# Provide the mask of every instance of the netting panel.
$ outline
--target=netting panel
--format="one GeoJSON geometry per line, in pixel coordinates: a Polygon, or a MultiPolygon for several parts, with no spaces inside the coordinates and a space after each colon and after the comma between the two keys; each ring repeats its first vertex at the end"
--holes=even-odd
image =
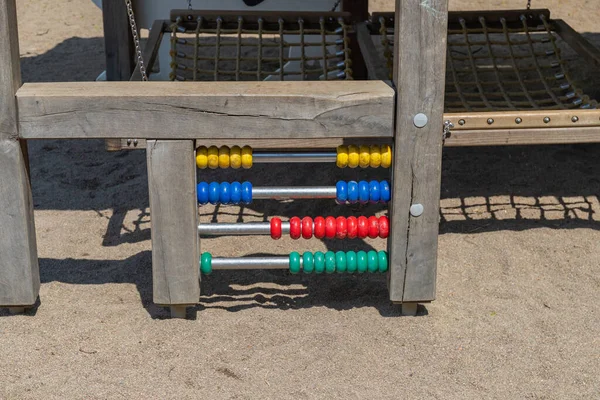
{"type": "Polygon", "coordinates": [[[202,81],[321,80],[352,79],[349,43],[350,26],[343,17],[324,16],[312,21],[305,21],[302,17],[270,18],[253,17],[247,20],[242,16],[235,17],[231,16],[208,15],[195,17],[193,22],[183,16],[175,18],[175,22],[171,26],[171,80],[202,81]]]}
{"type": "MultiPolygon", "coordinates": [[[[490,23],[483,15],[475,21],[458,18],[457,23],[451,24],[448,33],[448,41],[445,112],[459,112],[470,111],[477,112],[537,109],[544,110],[553,109],[598,108],[598,102],[592,99],[576,86],[567,72],[566,63],[562,56],[562,50],[557,43],[560,39],[553,29],[551,20],[545,14],[540,14],[532,21],[531,16],[521,15],[518,21],[509,23],[502,17],[498,22],[490,23]]],[[[393,26],[389,18],[379,17],[378,22],[385,59],[391,75],[393,64],[393,26]]]]}

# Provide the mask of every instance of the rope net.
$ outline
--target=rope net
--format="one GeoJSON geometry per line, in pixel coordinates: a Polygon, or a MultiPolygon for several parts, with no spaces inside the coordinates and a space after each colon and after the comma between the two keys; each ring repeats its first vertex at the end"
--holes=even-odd
{"type": "Polygon", "coordinates": [[[327,13],[323,15],[298,16],[287,13],[258,15],[252,14],[236,15],[228,13],[195,12],[172,17],[171,34],[171,80],[193,81],[332,80],[352,79],[349,41],[350,25],[347,21],[349,15],[342,13],[327,13]]]}
{"type": "MultiPolygon", "coordinates": [[[[568,73],[568,66],[562,54],[560,38],[554,30],[549,15],[527,13],[509,21],[505,17],[495,18],[481,16],[467,19],[460,17],[449,20],[445,108],[445,112],[458,112],[471,111],[476,112],[522,110],[597,109],[599,104],[575,85],[568,73]]],[[[394,25],[392,16],[380,14],[373,21],[381,36],[381,44],[388,69],[392,79],[394,25]]]]}

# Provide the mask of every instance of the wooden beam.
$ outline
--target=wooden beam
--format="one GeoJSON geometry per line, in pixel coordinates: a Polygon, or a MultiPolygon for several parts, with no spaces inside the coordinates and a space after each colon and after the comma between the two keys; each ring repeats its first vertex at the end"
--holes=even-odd
{"type": "Polygon", "coordinates": [[[153,276],[153,299],[156,304],[172,306],[192,305],[199,301],[199,257],[198,214],[196,188],[195,148],[193,140],[149,140],[147,152],[148,181],[150,200],[153,276]]]}
{"type": "Polygon", "coordinates": [[[255,138],[309,138],[392,136],[394,90],[381,81],[354,81],[332,82],[101,82],[37,83],[25,84],[17,93],[19,110],[20,136],[27,139],[126,138],[138,139],[255,138]]]}
{"type": "Polygon", "coordinates": [[[561,38],[588,63],[592,63],[596,65],[596,67],[600,67],[600,50],[593,45],[563,20],[559,19],[555,20],[552,20],[552,24],[561,38]]]}
{"type": "Polygon", "coordinates": [[[562,128],[576,128],[588,126],[600,127],[600,110],[596,109],[567,109],[563,110],[534,110],[482,112],[444,113],[444,120],[448,120],[454,124],[454,131],[468,130],[505,129],[562,128]]]}
{"type": "Polygon", "coordinates": [[[441,170],[442,138],[447,30],[447,0],[430,0],[424,1],[396,0],[394,82],[399,91],[396,106],[396,126],[394,152],[394,165],[392,181],[391,231],[388,243],[390,265],[389,288],[392,302],[419,302],[430,301],[435,299],[441,170]],[[419,129],[415,123],[415,116],[421,113],[427,116],[428,122],[419,129]],[[415,212],[412,216],[410,211],[413,204],[415,212]],[[418,213],[420,204],[423,213],[418,213]]]}
{"type": "Polygon", "coordinates": [[[27,161],[27,145],[18,141],[17,110],[15,94],[21,83],[16,6],[15,0],[0,0],[0,7],[0,306],[30,306],[36,303],[39,291],[40,282],[33,209],[27,161]]]}
{"type": "Polygon", "coordinates": [[[135,51],[125,3],[123,0],[102,0],[105,47],[106,65],[106,73],[108,81],[125,81],[129,80],[135,67],[134,58],[135,51]]]}
{"type": "Polygon", "coordinates": [[[445,146],[450,147],[485,146],[528,145],[562,144],[585,143],[600,143],[600,127],[574,127],[570,128],[507,129],[487,130],[453,130],[450,135],[445,141],[445,146]]]}

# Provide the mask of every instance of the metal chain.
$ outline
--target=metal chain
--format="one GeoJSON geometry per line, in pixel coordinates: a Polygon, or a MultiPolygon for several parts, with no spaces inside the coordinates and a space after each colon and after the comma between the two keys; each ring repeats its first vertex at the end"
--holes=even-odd
{"type": "Polygon", "coordinates": [[[531,9],[531,4],[532,0],[528,0],[527,3],[527,8],[528,10],[531,9]]]}
{"type": "Polygon", "coordinates": [[[338,7],[340,4],[342,0],[337,0],[333,7],[331,11],[334,12],[335,12],[338,7]]]}
{"type": "Polygon", "coordinates": [[[142,81],[148,81],[148,79],[142,53],[139,37],[132,4],[132,0],[125,0],[126,5],[133,38],[140,72],[142,77],[142,81]]]}
{"type": "Polygon", "coordinates": [[[444,123],[443,130],[443,134],[442,139],[443,137],[443,142],[445,142],[445,139],[449,138],[451,135],[451,129],[455,128],[454,127],[454,124],[449,120],[445,120],[444,123]]]}
{"type": "Polygon", "coordinates": [[[192,0],[188,0],[188,10],[192,10],[193,9],[192,6],[192,0]]]}

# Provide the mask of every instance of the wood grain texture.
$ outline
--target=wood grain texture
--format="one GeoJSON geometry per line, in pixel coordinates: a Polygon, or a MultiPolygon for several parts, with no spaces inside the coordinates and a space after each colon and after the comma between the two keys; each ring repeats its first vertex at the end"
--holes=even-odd
{"type": "Polygon", "coordinates": [[[445,146],[450,147],[485,146],[528,145],[562,144],[585,143],[600,143],[600,127],[576,127],[572,128],[525,129],[472,130],[452,131],[450,137],[445,140],[445,146]]]}
{"type": "Polygon", "coordinates": [[[447,29],[447,0],[430,0],[424,1],[396,0],[394,81],[398,90],[393,178],[392,176],[391,233],[388,241],[390,265],[390,299],[394,302],[413,302],[430,301],[435,299],[441,168],[442,137],[447,29]],[[419,113],[427,114],[429,121],[426,126],[419,129],[413,124],[414,116],[419,113]],[[412,204],[423,204],[424,212],[420,217],[412,217],[409,211],[412,204]]]}
{"type": "Polygon", "coordinates": [[[106,67],[107,80],[112,81],[124,81],[129,80],[133,71],[135,66],[134,59],[135,49],[130,28],[125,1],[121,0],[102,0],[102,7],[105,45],[106,67]]]}
{"type": "Polygon", "coordinates": [[[344,81],[340,82],[91,82],[26,84],[17,92],[20,137],[29,139],[122,138],[172,139],[219,138],[296,138],[392,136],[394,91],[382,81],[344,81]]]}
{"type": "Polygon", "coordinates": [[[197,217],[198,213],[196,191],[196,172],[194,152],[194,144],[192,140],[149,140],[147,151],[148,181],[150,200],[153,284],[153,302],[160,305],[187,305],[196,304],[199,299],[199,242],[197,217]]]}
{"type": "Polygon", "coordinates": [[[493,112],[478,112],[448,113],[444,114],[444,120],[448,120],[454,124],[454,131],[468,130],[503,129],[560,128],[575,128],[589,126],[600,127],[600,109],[568,109],[566,110],[531,110],[515,111],[493,112]],[[549,118],[549,122],[544,122],[544,118],[549,118]],[[516,122],[518,118],[520,122],[516,122]],[[458,122],[462,120],[462,124],[458,122]]]}
{"type": "Polygon", "coordinates": [[[15,0],[0,0],[0,306],[26,306],[35,304],[39,293],[40,281],[32,201],[28,169],[26,144],[18,142],[17,117],[17,108],[14,96],[21,82],[16,9],[15,0]]]}

